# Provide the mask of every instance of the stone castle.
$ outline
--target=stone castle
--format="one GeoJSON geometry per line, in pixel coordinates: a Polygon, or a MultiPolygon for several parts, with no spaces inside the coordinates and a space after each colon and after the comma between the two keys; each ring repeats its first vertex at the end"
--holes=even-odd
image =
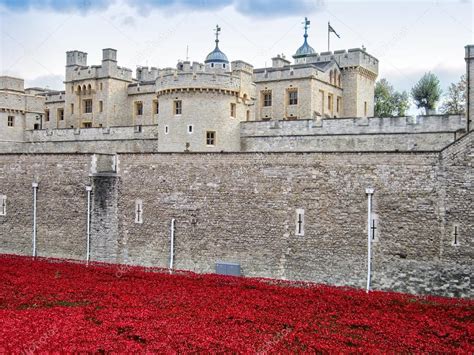
{"type": "Polygon", "coordinates": [[[157,151],[240,151],[240,123],[248,121],[289,120],[373,116],[374,98],[374,86],[378,71],[378,60],[362,49],[352,49],[318,54],[308,43],[308,21],[305,21],[304,43],[295,51],[293,64],[281,54],[272,59],[272,68],[254,69],[252,65],[239,60],[231,62],[219,47],[219,27],[216,28],[215,48],[202,63],[185,61],[177,64],[176,68],[139,67],[136,71],[136,78],[132,78],[132,70],[118,66],[116,49],[103,49],[102,65],[87,66],[87,53],[78,51],[67,51],[65,81],[65,90],[57,92],[38,88],[23,89],[23,80],[1,77],[7,110],[11,107],[9,116],[14,116],[12,128],[6,127],[5,133],[17,133],[17,139],[22,140],[22,131],[119,127],[130,126],[139,127],[157,125],[157,151]],[[29,101],[26,107],[16,107],[20,101],[29,101]]]}
{"type": "Polygon", "coordinates": [[[379,62],[363,48],[317,53],[308,43],[308,23],[305,19],[304,43],[295,51],[293,64],[281,54],[272,59],[272,67],[256,69],[242,60],[230,61],[219,46],[220,27],[216,27],[215,47],[202,63],[181,61],[173,68],[138,67],[133,78],[132,70],[118,66],[116,49],[104,49],[101,65],[87,66],[87,52],[67,51],[65,91],[53,91],[40,88],[24,88],[23,79],[0,76],[0,252],[158,266],[205,272],[239,269],[238,274],[320,282],[363,287],[367,266],[367,232],[373,243],[373,288],[472,298],[471,275],[474,252],[473,133],[474,108],[474,46],[466,46],[467,88],[467,115],[436,115],[381,118],[374,117],[374,88],[379,62]],[[367,187],[374,189],[370,229],[367,225],[367,187]]]}

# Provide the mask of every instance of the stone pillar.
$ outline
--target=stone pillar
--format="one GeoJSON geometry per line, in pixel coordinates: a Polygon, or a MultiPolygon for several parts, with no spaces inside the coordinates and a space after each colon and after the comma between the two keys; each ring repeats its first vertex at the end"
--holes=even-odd
{"type": "Polygon", "coordinates": [[[466,72],[467,90],[466,106],[467,128],[467,132],[474,130],[474,45],[467,45],[465,48],[466,72]]]}
{"type": "Polygon", "coordinates": [[[116,263],[118,258],[119,249],[118,212],[118,200],[119,178],[117,174],[116,156],[104,154],[95,154],[92,159],[91,170],[92,195],[91,212],[91,261],[99,261],[116,263]]]}

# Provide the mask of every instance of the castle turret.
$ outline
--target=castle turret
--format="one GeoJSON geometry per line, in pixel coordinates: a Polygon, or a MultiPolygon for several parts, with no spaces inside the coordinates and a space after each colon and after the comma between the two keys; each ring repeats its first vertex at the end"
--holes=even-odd
{"type": "Polygon", "coordinates": [[[106,48],[102,50],[103,55],[102,56],[102,66],[106,72],[108,76],[112,76],[112,75],[116,74],[117,64],[117,50],[110,48],[106,48]]]}
{"type": "Polygon", "coordinates": [[[227,56],[220,50],[218,45],[219,41],[219,33],[221,29],[217,24],[216,27],[215,33],[216,37],[215,42],[216,44],[215,49],[207,55],[205,62],[207,68],[220,69],[226,70],[230,69],[229,66],[229,62],[227,56]]]}
{"type": "Polygon", "coordinates": [[[70,51],[66,52],[67,57],[67,61],[66,66],[87,66],[87,53],[76,50],[72,50],[74,51],[70,51]]]}
{"type": "Polygon", "coordinates": [[[304,26],[305,31],[304,36],[304,41],[303,45],[299,47],[293,57],[295,60],[295,64],[306,63],[306,57],[315,53],[315,50],[309,45],[307,41],[308,35],[307,31],[309,27],[310,23],[310,22],[307,17],[305,17],[304,26]]]}
{"type": "Polygon", "coordinates": [[[474,130],[474,45],[468,45],[465,47],[466,73],[466,96],[466,106],[467,128],[468,131],[474,130]]]}

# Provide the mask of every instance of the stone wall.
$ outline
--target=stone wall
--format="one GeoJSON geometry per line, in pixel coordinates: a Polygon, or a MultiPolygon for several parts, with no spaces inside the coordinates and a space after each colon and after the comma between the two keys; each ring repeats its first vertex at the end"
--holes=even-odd
{"type": "Polygon", "coordinates": [[[32,183],[35,181],[39,183],[37,209],[37,255],[64,258],[85,259],[87,203],[85,185],[89,183],[88,173],[91,160],[89,155],[76,154],[70,155],[50,154],[32,155],[4,154],[0,156],[0,194],[7,195],[7,216],[0,216],[0,247],[1,253],[11,253],[23,255],[32,255],[33,197],[32,183]]]}
{"type": "Polygon", "coordinates": [[[24,143],[0,142],[0,153],[22,153],[26,154],[39,153],[102,153],[133,152],[137,153],[144,152],[156,152],[158,149],[158,128],[155,124],[146,126],[134,126],[102,128],[72,129],[36,130],[32,130],[24,131],[24,134],[20,142],[24,139],[24,143]]]}
{"type": "Polygon", "coordinates": [[[253,122],[242,122],[240,129],[242,151],[264,152],[269,151],[406,151],[439,151],[457,139],[465,133],[467,123],[465,117],[458,115],[435,115],[430,116],[379,118],[375,117],[365,118],[351,118],[312,120],[253,122]]]}
{"type": "Polygon", "coordinates": [[[474,45],[467,45],[465,48],[466,72],[467,89],[467,116],[470,121],[469,126],[469,130],[474,130],[474,45]]]}
{"type": "Polygon", "coordinates": [[[0,253],[31,254],[31,238],[32,180],[39,181],[38,210],[38,255],[85,259],[86,184],[92,183],[92,260],[159,266],[164,268],[169,264],[170,230],[171,219],[175,219],[175,268],[203,272],[214,272],[216,261],[240,262],[243,275],[312,281],[340,285],[365,287],[367,248],[367,199],[364,188],[371,186],[375,189],[374,200],[375,238],[374,243],[373,288],[454,296],[473,297],[469,276],[474,272],[471,260],[474,255],[473,180],[473,164],[474,134],[469,134],[441,152],[373,153],[219,153],[118,154],[117,171],[89,176],[90,156],[77,154],[57,155],[0,155],[1,194],[8,196],[8,214],[0,219],[0,253]],[[297,212],[304,209],[304,235],[297,235],[297,212]],[[137,199],[141,202],[142,221],[136,223],[137,199]],[[458,225],[458,245],[453,245],[453,228],[458,225]]]}

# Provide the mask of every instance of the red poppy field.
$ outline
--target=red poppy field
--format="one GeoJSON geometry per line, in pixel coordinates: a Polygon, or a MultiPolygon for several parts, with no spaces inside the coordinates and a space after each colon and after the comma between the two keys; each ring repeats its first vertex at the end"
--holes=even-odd
{"type": "Polygon", "coordinates": [[[79,263],[3,255],[0,259],[0,315],[1,319],[0,352],[37,353],[56,350],[106,353],[111,352],[162,352],[211,351],[264,353],[271,352],[341,351],[346,352],[453,352],[474,353],[474,301],[378,292],[367,294],[361,290],[270,280],[181,273],[171,275],[163,270],[102,264],[83,265],[79,263]]]}

